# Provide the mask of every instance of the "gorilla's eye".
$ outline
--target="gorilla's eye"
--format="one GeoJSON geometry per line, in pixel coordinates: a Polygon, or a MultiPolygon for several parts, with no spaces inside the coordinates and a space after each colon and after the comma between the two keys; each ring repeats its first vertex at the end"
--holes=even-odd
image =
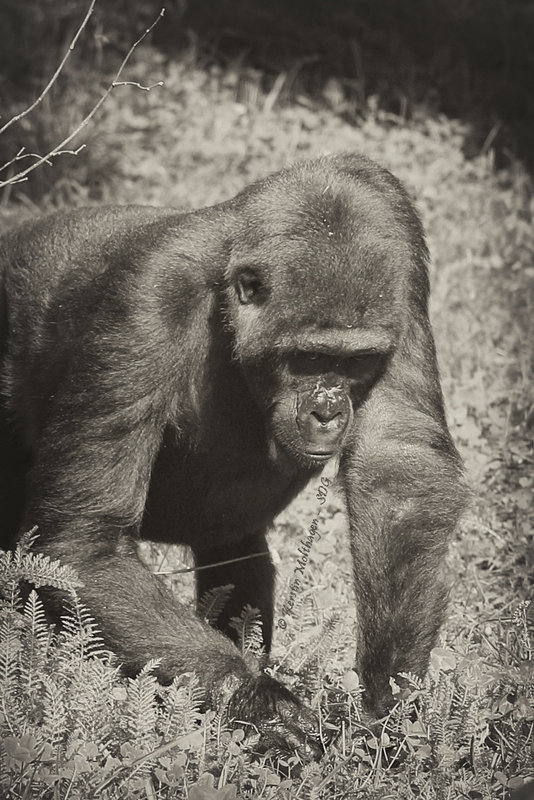
{"type": "Polygon", "coordinates": [[[344,359],[342,363],[343,371],[349,377],[360,380],[366,380],[374,375],[379,368],[383,358],[382,354],[372,351],[361,351],[350,356],[344,359]]]}
{"type": "Polygon", "coordinates": [[[338,360],[330,355],[321,352],[302,350],[298,350],[291,356],[290,363],[293,371],[303,374],[316,374],[336,371],[338,360]]]}
{"type": "Polygon", "coordinates": [[[238,273],[236,280],[236,289],[239,300],[242,304],[260,303],[265,297],[265,287],[260,276],[257,271],[251,268],[245,268],[238,273]]]}
{"type": "Polygon", "coordinates": [[[305,363],[308,362],[318,362],[328,360],[329,357],[323,353],[312,351],[302,350],[298,350],[295,354],[296,358],[305,363]]]}
{"type": "Polygon", "coordinates": [[[378,354],[374,351],[362,351],[347,358],[346,361],[349,363],[353,362],[355,364],[363,362],[367,362],[377,358],[378,354]]]}

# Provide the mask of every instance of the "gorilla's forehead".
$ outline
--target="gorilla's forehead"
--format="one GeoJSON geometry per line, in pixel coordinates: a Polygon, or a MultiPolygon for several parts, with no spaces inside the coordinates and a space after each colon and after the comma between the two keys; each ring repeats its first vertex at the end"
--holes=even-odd
{"type": "Polygon", "coordinates": [[[263,275],[281,316],[288,314],[304,323],[313,323],[322,328],[355,325],[376,325],[404,302],[404,288],[410,268],[411,253],[397,216],[385,198],[372,187],[325,176],[305,182],[293,183],[288,180],[284,191],[265,191],[256,197],[247,215],[247,225],[239,260],[254,265],[263,275]]]}
{"type": "Polygon", "coordinates": [[[271,235],[300,235],[308,236],[312,233],[330,238],[349,240],[369,227],[385,236],[404,237],[398,225],[396,211],[389,198],[372,185],[335,174],[319,173],[296,177],[284,175],[263,187],[263,191],[257,193],[249,199],[245,214],[250,223],[246,233],[253,239],[260,240],[271,235]]]}

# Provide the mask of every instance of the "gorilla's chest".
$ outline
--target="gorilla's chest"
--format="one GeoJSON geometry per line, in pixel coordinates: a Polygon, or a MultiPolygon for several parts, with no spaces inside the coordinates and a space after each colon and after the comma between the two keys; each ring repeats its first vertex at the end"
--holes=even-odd
{"type": "Polygon", "coordinates": [[[253,532],[265,529],[306,483],[306,478],[283,470],[271,463],[266,453],[256,447],[247,448],[241,443],[232,450],[213,443],[210,451],[190,452],[182,450],[176,445],[166,443],[160,452],[153,471],[142,529],[142,538],[180,543],[198,547],[204,542],[212,546],[214,542],[222,543],[236,541],[253,532]]]}

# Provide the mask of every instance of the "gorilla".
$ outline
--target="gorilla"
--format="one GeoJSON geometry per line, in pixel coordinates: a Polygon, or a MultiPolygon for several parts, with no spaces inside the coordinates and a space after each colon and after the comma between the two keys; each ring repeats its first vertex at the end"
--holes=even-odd
{"type": "Polygon", "coordinates": [[[445,612],[446,591],[440,572],[448,540],[466,503],[461,464],[447,428],[428,313],[427,250],[421,223],[405,190],[392,174],[361,155],[342,154],[301,162],[248,187],[231,200],[192,213],[142,206],[89,208],[38,218],[0,238],[0,513],[3,547],[12,547],[19,533],[38,526],[37,550],[74,567],[84,583],[80,595],[98,623],[105,641],[132,675],[150,658],[160,658],[159,677],[164,682],[185,671],[196,671],[214,708],[226,703],[232,714],[293,747],[314,750],[315,716],[288,689],[264,672],[253,672],[235,646],[230,621],[247,603],[261,611],[266,652],[272,640],[274,571],[265,537],[274,518],[333,457],[339,460],[338,480],[348,511],[357,613],[355,667],[365,688],[364,703],[370,715],[381,715],[392,701],[388,679],[402,671],[424,675],[445,612]],[[234,589],[215,629],[182,605],[137,556],[138,539],[188,544],[198,567],[197,580],[197,595],[230,583],[234,589]]]}

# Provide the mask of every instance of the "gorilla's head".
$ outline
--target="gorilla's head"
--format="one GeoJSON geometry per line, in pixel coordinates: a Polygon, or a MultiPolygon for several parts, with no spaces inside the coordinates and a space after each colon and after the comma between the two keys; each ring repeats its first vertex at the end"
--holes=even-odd
{"type": "Polygon", "coordinates": [[[312,469],[339,452],[352,429],[353,414],[380,376],[403,334],[410,304],[408,289],[414,269],[425,269],[426,252],[420,225],[402,188],[389,172],[358,156],[339,156],[303,163],[246,189],[240,197],[241,224],[234,240],[226,277],[227,315],[233,335],[234,355],[242,367],[251,392],[265,415],[269,434],[287,456],[312,469]]]}

